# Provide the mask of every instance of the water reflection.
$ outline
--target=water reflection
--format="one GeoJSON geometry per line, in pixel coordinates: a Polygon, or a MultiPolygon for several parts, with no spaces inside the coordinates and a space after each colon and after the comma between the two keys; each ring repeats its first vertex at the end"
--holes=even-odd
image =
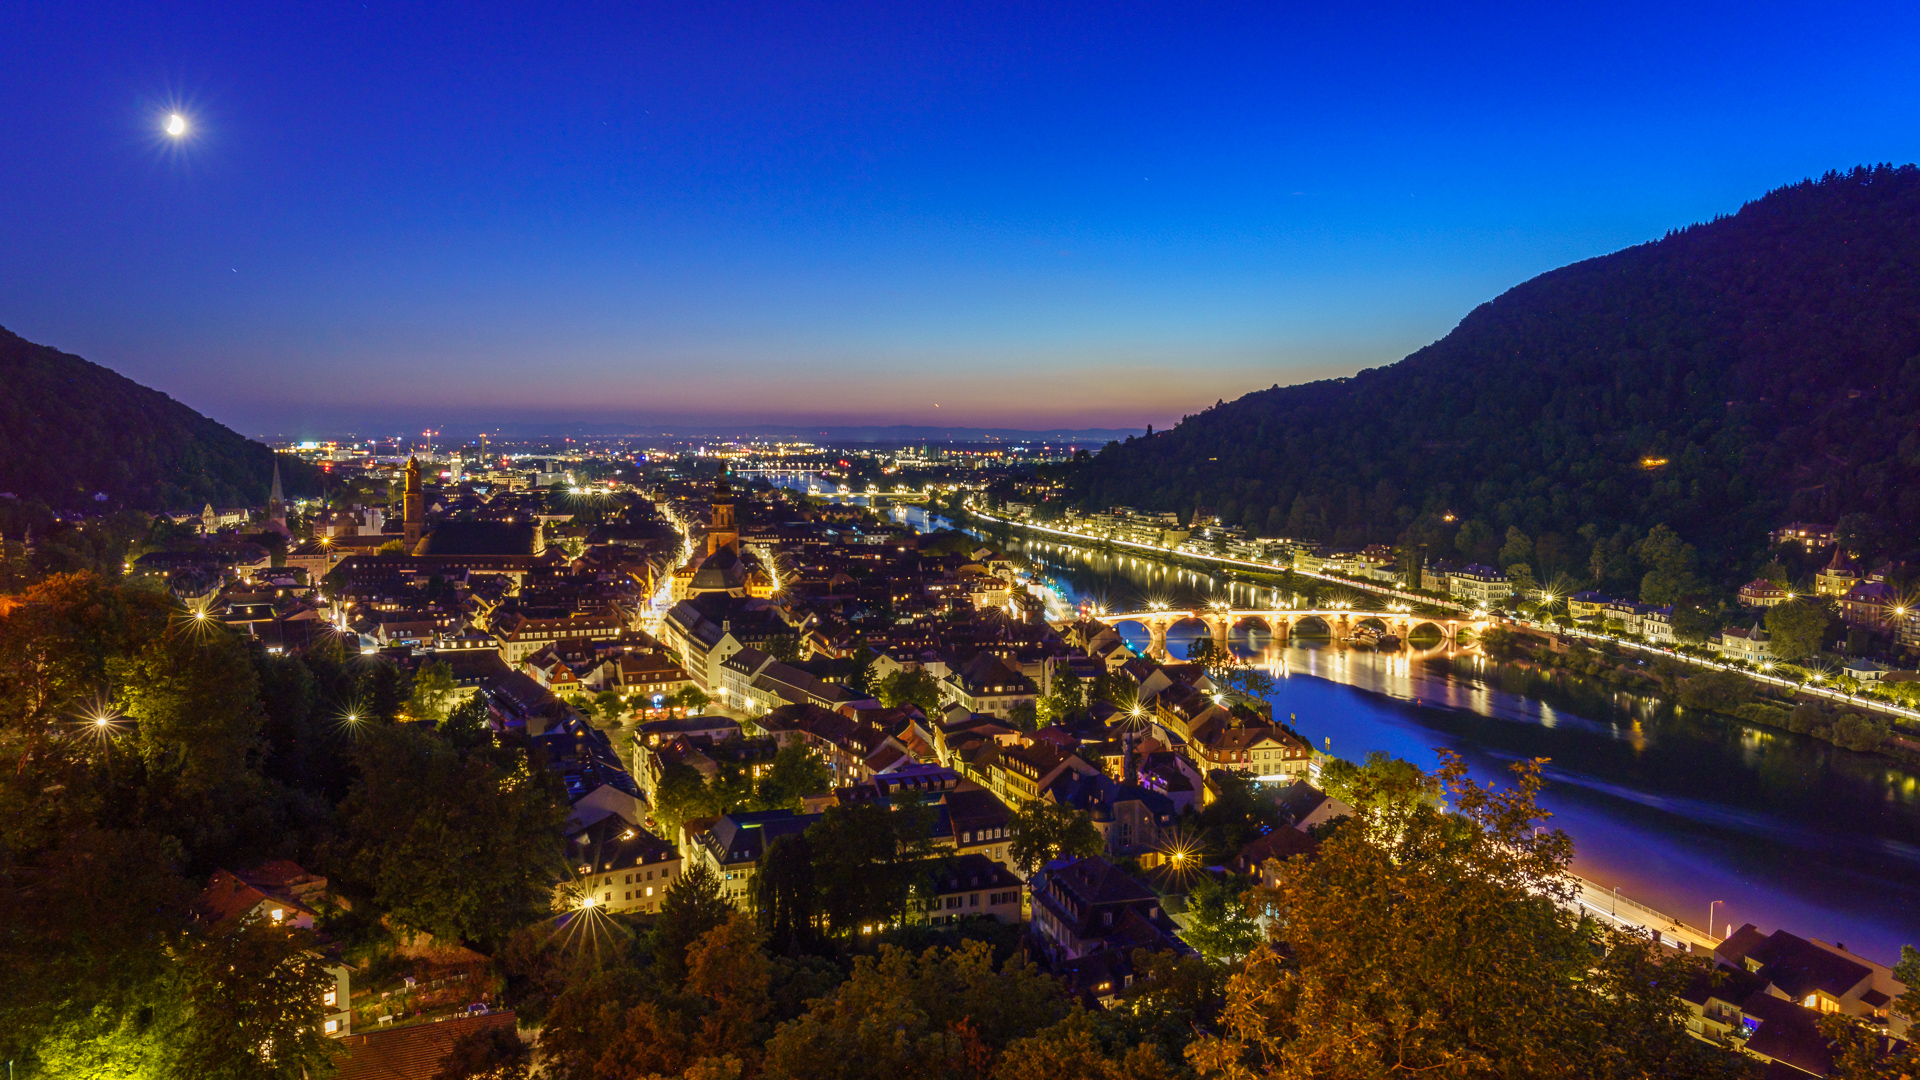
{"type": "MultiPolygon", "coordinates": [[[[1880,758],[1845,751],[1810,738],[1680,712],[1607,686],[1540,684],[1445,643],[1385,652],[1297,638],[1287,642],[1243,623],[1229,638],[1236,650],[1280,675],[1272,704],[1317,745],[1356,760],[1374,749],[1429,765],[1437,747],[1459,752],[1482,779],[1497,779],[1514,760],[1550,758],[1544,804],[1576,841],[1578,871],[1627,896],[1702,926],[1716,900],[1718,931],[1750,920],[1768,930],[1781,926],[1891,962],[1904,942],[1920,942],[1920,778],[1880,758]]],[[[1270,604],[1273,588],[1059,543],[997,537],[995,541],[1031,560],[1064,608],[1085,600],[1126,611],[1155,598],[1185,608],[1219,596],[1243,606],[1270,604]]],[[[1179,657],[1204,630],[1191,621],[1168,632],[1167,651],[1179,657]]],[[[1145,628],[1129,622],[1119,629],[1137,649],[1149,644],[1145,628]]]]}

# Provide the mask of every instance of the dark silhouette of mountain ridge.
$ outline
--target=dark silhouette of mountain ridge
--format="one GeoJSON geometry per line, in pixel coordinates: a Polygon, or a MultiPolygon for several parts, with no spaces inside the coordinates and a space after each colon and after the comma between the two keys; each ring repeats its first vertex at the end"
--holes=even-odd
{"type": "Polygon", "coordinates": [[[1551,542],[1532,569],[1581,573],[1595,544],[1664,523],[1701,549],[1705,569],[1731,573],[1759,556],[1767,530],[1790,519],[1828,521],[1855,513],[1891,547],[1920,535],[1920,170],[1909,166],[1862,168],[1780,188],[1728,215],[1641,245],[1541,274],[1473,310],[1447,336],[1394,364],[1345,378],[1259,391],[1188,417],[1169,432],[1113,444],[1070,474],[1069,498],[1089,507],[1206,510],[1264,535],[1292,535],[1342,544],[1401,541],[1491,560],[1511,527],[1551,542]]]}
{"type": "MultiPolygon", "coordinates": [[[[39,499],[56,509],[190,510],[203,505],[264,505],[274,465],[274,451],[231,430],[170,397],[77,356],[30,342],[0,327],[0,461],[0,490],[21,499],[39,499]]],[[[281,459],[283,485],[289,495],[314,489],[312,467],[292,459],[281,459]]]]}

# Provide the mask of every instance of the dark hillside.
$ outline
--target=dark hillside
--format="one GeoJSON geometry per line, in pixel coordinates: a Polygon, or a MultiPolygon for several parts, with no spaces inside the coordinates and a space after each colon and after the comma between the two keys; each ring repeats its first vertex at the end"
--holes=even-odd
{"type": "Polygon", "coordinates": [[[1920,170],[1881,166],[1780,188],[1727,217],[1536,277],[1471,312],[1448,336],[1396,364],[1343,379],[1260,391],[1186,419],[1171,432],[1111,445],[1073,475],[1072,496],[1088,505],[1190,510],[1198,505],[1264,535],[1308,536],[1338,543],[1418,541],[1488,558],[1512,525],[1544,545],[1534,557],[1536,571],[1583,574],[1595,541],[1665,522],[1700,549],[1706,570],[1733,576],[1760,556],[1768,529],[1789,519],[1824,520],[1858,513],[1889,547],[1912,543],[1920,528],[1920,170]]]}
{"type": "MultiPolygon", "coordinates": [[[[275,456],[265,445],[249,440],[171,398],[82,358],[27,341],[0,327],[0,490],[24,499],[39,498],[55,509],[188,509],[210,502],[220,505],[259,505],[266,501],[275,456]],[[93,498],[97,492],[110,496],[104,503],[93,498]]],[[[283,485],[290,496],[316,489],[311,468],[297,461],[282,460],[283,485]]]]}

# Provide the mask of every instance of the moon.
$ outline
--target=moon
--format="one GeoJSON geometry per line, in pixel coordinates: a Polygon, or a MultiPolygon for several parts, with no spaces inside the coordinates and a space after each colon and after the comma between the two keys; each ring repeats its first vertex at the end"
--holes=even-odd
{"type": "Polygon", "coordinates": [[[185,118],[176,112],[169,116],[165,129],[167,134],[176,138],[184,135],[187,128],[185,118]]]}

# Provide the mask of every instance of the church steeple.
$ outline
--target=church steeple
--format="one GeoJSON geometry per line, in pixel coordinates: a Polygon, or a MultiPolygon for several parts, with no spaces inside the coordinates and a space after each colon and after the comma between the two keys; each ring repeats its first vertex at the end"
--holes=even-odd
{"type": "Polygon", "coordinates": [[[716,481],[711,496],[711,516],[707,539],[709,557],[725,547],[732,547],[738,555],[739,536],[735,516],[735,505],[730,486],[724,477],[716,481]]]}
{"type": "Polygon", "coordinates": [[[416,457],[410,456],[406,469],[402,509],[403,513],[404,543],[407,554],[414,554],[424,532],[424,494],[422,490],[420,465],[416,457]]]}
{"type": "Polygon", "coordinates": [[[289,535],[290,531],[287,524],[287,516],[282,484],[276,455],[271,483],[268,510],[269,528],[283,535],[289,535]]]}

